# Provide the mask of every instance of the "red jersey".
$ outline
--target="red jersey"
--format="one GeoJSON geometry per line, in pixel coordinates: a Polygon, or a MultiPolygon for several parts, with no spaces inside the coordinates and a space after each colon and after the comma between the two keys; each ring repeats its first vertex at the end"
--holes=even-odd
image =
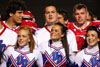
{"type": "Polygon", "coordinates": [[[16,27],[9,27],[8,24],[7,26],[5,21],[1,21],[1,24],[5,27],[14,31],[15,32],[17,32],[20,27],[25,25],[30,27],[34,33],[36,31],[38,27],[36,23],[32,21],[28,20],[23,20],[21,24],[22,25],[20,25],[16,27]]]}
{"type": "Polygon", "coordinates": [[[79,29],[74,23],[75,22],[71,22],[67,25],[68,29],[69,29],[73,31],[76,37],[77,44],[78,48],[78,50],[80,50],[84,44],[86,33],[87,27],[93,25],[100,25],[100,22],[88,22],[87,26],[83,29],[79,29]]]}

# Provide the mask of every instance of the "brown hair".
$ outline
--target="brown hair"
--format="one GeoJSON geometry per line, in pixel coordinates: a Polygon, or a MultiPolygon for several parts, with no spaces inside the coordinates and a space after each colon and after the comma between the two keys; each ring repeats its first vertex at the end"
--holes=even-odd
{"type": "Polygon", "coordinates": [[[80,9],[79,10],[83,8],[85,8],[87,12],[87,6],[85,4],[79,3],[75,5],[73,9],[73,13],[74,11],[75,13],[76,9],[80,9]]]}
{"type": "MultiPolygon", "coordinates": [[[[28,34],[30,39],[29,45],[30,51],[31,52],[33,52],[33,50],[35,46],[35,42],[32,34],[33,34],[31,28],[27,26],[21,26],[18,31],[19,32],[21,30],[26,30],[30,33],[28,34]]],[[[15,47],[16,50],[19,46],[18,42],[17,40],[15,47]]]]}

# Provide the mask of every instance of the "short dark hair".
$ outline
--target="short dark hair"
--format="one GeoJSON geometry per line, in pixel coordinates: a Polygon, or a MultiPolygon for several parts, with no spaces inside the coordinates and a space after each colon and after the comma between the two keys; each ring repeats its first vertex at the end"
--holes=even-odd
{"type": "Polygon", "coordinates": [[[65,10],[61,10],[59,9],[56,11],[64,17],[64,20],[68,20],[69,18],[68,12],[65,10]]]}
{"type": "Polygon", "coordinates": [[[25,11],[26,8],[25,3],[23,0],[10,0],[8,5],[6,9],[7,18],[8,16],[9,18],[9,13],[16,13],[17,10],[21,10],[25,11]]]}

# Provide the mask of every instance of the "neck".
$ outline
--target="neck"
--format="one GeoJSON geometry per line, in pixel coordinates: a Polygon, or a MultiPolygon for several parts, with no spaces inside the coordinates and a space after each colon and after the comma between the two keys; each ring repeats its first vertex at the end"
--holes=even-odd
{"type": "Polygon", "coordinates": [[[12,27],[16,27],[17,26],[16,23],[11,19],[13,18],[9,18],[6,23],[7,26],[12,27]]]}
{"type": "Polygon", "coordinates": [[[52,27],[55,23],[53,22],[47,22],[47,28],[51,29],[52,27]]]}
{"type": "Polygon", "coordinates": [[[3,27],[0,22],[0,29],[4,28],[3,27]]]}
{"type": "Polygon", "coordinates": [[[93,46],[88,46],[88,49],[91,49],[96,47],[97,46],[99,45],[97,44],[93,46]]]}
{"type": "Polygon", "coordinates": [[[75,23],[75,24],[78,28],[83,29],[87,26],[88,22],[83,23],[85,24],[81,24],[75,23]]]}

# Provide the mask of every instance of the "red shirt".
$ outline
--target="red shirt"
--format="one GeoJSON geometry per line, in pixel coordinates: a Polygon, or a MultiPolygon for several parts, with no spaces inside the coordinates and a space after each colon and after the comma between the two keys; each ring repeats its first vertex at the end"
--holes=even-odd
{"type": "Polygon", "coordinates": [[[86,33],[87,27],[93,25],[98,25],[99,24],[100,26],[100,22],[88,22],[87,26],[83,29],[79,29],[74,23],[75,22],[71,22],[67,24],[68,29],[72,30],[74,33],[76,37],[77,44],[78,48],[78,50],[80,50],[84,44],[86,33]]]}

